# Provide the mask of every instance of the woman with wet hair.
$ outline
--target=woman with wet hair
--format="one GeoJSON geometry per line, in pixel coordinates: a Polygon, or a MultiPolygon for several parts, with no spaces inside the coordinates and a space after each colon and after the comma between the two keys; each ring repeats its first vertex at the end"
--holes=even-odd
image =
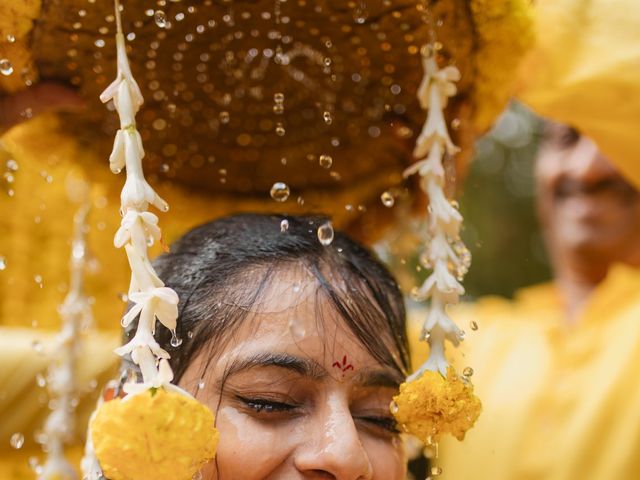
{"type": "MultiPolygon", "coordinates": [[[[406,476],[406,460],[389,404],[408,371],[409,366],[403,297],[393,277],[371,253],[338,231],[330,245],[320,243],[316,230],[328,220],[322,217],[243,214],[222,218],[191,230],[172,246],[171,252],[158,257],[154,265],[165,284],[180,296],[178,335],[184,343],[174,348],[169,331],[158,328],[155,335],[161,346],[169,352],[176,383],[214,410],[220,439],[216,460],[203,469],[203,479],[368,479],[401,480],[406,476]]],[[[136,330],[133,324],[125,333],[128,337],[136,330]]]]}

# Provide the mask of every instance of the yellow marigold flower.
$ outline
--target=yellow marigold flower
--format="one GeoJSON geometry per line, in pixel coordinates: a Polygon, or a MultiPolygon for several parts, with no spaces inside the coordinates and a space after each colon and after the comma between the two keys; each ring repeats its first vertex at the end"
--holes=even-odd
{"type": "Polygon", "coordinates": [[[475,86],[472,100],[475,104],[474,123],[477,129],[481,131],[491,126],[496,117],[504,108],[513,91],[512,87],[516,78],[516,71],[522,57],[534,43],[533,10],[530,0],[471,0],[469,4],[472,12],[475,30],[478,40],[475,57],[476,75],[475,86]]]}
{"type": "Polygon", "coordinates": [[[473,385],[459,378],[453,368],[449,367],[446,378],[437,372],[427,370],[418,379],[404,383],[400,387],[400,393],[393,398],[392,411],[396,419],[403,429],[426,443],[430,439],[436,439],[443,433],[449,433],[459,440],[463,440],[466,432],[473,426],[481,411],[481,403],[478,397],[473,394],[473,385]]]}
{"type": "Polygon", "coordinates": [[[111,480],[190,480],[209,461],[214,457],[219,435],[214,426],[214,415],[208,408],[196,400],[180,393],[160,388],[106,402],[99,407],[91,423],[91,435],[96,454],[105,476],[111,480]]]}

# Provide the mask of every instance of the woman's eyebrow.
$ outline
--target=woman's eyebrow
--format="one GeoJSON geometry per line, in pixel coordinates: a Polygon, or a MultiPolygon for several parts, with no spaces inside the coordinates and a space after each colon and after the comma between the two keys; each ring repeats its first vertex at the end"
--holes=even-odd
{"type": "Polygon", "coordinates": [[[235,374],[257,367],[276,367],[289,370],[303,376],[310,377],[314,379],[321,379],[327,375],[326,370],[316,362],[310,359],[297,357],[286,353],[260,352],[244,358],[236,358],[227,370],[226,375],[227,378],[235,374]]]}

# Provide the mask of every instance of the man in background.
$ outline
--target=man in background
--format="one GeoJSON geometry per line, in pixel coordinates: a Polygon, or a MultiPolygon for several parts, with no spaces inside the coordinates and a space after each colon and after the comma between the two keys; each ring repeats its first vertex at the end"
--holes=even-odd
{"type": "Polygon", "coordinates": [[[609,162],[591,140],[570,127],[548,122],[536,162],[537,208],[554,275],[553,283],[527,288],[517,293],[513,301],[492,297],[456,309],[452,314],[461,326],[475,320],[480,325],[463,347],[464,355],[456,364],[458,371],[469,365],[475,370],[473,381],[484,408],[479,421],[462,442],[444,439],[435,463],[443,469],[442,479],[544,480],[640,479],[640,382],[636,379],[640,361],[640,194],[609,162]]]}

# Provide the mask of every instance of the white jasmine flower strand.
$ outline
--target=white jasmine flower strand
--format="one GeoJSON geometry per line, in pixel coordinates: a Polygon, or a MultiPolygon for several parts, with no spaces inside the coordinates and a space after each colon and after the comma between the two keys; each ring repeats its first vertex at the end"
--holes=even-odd
{"type": "Polygon", "coordinates": [[[132,74],[126,52],[125,39],[122,30],[118,0],[115,0],[115,12],[117,23],[116,45],[117,51],[117,77],[100,96],[102,102],[113,101],[120,120],[120,125],[109,160],[111,170],[116,173],[126,169],[126,179],[121,194],[121,212],[123,216],[120,227],[114,237],[114,246],[125,249],[131,270],[131,279],[128,296],[133,305],[120,321],[125,328],[139,316],[136,332],[130,342],[114,351],[120,356],[131,355],[132,360],[142,371],[142,384],[124,385],[125,392],[132,393],[169,384],[174,377],[167,359],[171,357],[154,339],[156,319],[175,336],[178,312],[178,297],[175,291],[165,286],[154,270],[148,256],[148,246],[161,239],[161,231],[158,225],[158,216],[146,210],[152,205],[162,211],[168,211],[168,205],[147,182],[144,176],[142,161],[145,153],[140,135],[136,127],[136,115],[144,101],[139,87],[132,74]]]}
{"type": "Polygon", "coordinates": [[[455,83],[461,78],[457,67],[450,66],[440,69],[436,61],[436,52],[434,46],[426,46],[422,49],[424,76],[417,93],[421,105],[428,113],[424,126],[416,142],[414,155],[418,160],[403,173],[406,178],[417,173],[420,177],[420,186],[429,199],[428,238],[420,258],[424,266],[433,270],[420,287],[414,289],[413,297],[429,302],[427,315],[423,325],[421,339],[428,342],[430,347],[429,359],[409,379],[415,379],[427,370],[436,371],[446,377],[448,365],[445,355],[445,339],[457,346],[464,334],[446,312],[447,305],[456,304],[465,292],[460,280],[468,268],[470,255],[461,242],[459,236],[463,218],[457,208],[444,194],[445,176],[443,161],[445,155],[454,155],[460,150],[451,139],[447,128],[443,110],[452,96],[458,92],[455,83]]]}

